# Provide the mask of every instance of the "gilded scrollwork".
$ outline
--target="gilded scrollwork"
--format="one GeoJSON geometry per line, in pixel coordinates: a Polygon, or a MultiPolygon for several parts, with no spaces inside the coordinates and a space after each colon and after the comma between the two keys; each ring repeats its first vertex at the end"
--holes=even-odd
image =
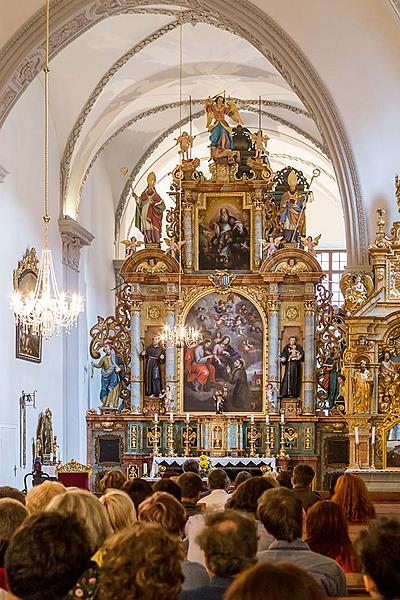
{"type": "Polygon", "coordinates": [[[383,249],[390,248],[390,238],[387,237],[386,232],[386,222],[384,218],[383,218],[386,212],[383,208],[378,208],[376,211],[378,216],[377,221],[377,230],[375,239],[374,243],[370,246],[370,250],[378,249],[379,250],[383,249]]]}
{"type": "Polygon", "coordinates": [[[350,314],[363,305],[372,294],[374,290],[374,284],[371,276],[367,274],[346,272],[342,277],[340,281],[340,289],[345,300],[343,307],[343,310],[348,314],[350,314]]]}

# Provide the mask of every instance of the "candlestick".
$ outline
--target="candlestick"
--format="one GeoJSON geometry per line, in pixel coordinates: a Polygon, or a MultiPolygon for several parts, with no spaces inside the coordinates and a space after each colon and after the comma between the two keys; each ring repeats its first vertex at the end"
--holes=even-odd
{"type": "Polygon", "coordinates": [[[189,422],[190,420],[190,414],[188,413],[186,413],[186,422],[189,422]]]}
{"type": "Polygon", "coordinates": [[[358,445],[359,445],[359,428],[357,425],[354,429],[355,439],[355,444],[358,445]]]}
{"type": "Polygon", "coordinates": [[[249,457],[253,458],[254,457],[256,456],[255,448],[256,442],[257,432],[254,426],[254,415],[251,415],[251,423],[249,431],[249,457]]]}
{"type": "Polygon", "coordinates": [[[371,444],[374,445],[375,445],[376,431],[376,427],[374,426],[372,427],[371,444]]]}
{"type": "Polygon", "coordinates": [[[189,414],[187,414],[186,419],[186,423],[185,430],[183,434],[184,442],[184,456],[186,457],[190,456],[190,433],[189,418],[189,414]]]}
{"type": "Polygon", "coordinates": [[[265,415],[265,420],[266,424],[269,424],[270,422],[270,415],[268,414],[265,415]]]}
{"type": "Polygon", "coordinates": [[[159,448],[158,441],[159,443],[158,422],[158,415],[154,413],[153,439],[152,452],[152,453],[154,457],[159,456],[159,448]],[[157,421],[156,419],[157,416],[157,421]]]}
{"type": "Polygon", "coordinates": [[[270,430],[269,419],[269,415],[266,415],[266,421],[267,425],[266,430],[266,446],[265,457],[269,457],[268,458],[271,456],[270,441],[270,430]],[[268,416],[268,420],[267,422],[267,418],[268,416]]]}
{"type": "Polygon", "coordinates": [[[169,418],[172,423],[174,419],[173,417],[173,413],[171,411],[169,414],[169,418]]]}
{"type": "Polygon", "coordinates": [[[285,415],[282,411],[280,418],[281,425],[282,424],[286,423],[285,422],[285,415]]]}
{"type": "Polygon", "coordinates": [[[251,415],[251,422],[253,425],[254,421],[254,415],[251,415]]]}
{"type": "Polygon", "coordinates": [[[279,452],[278,457],[282,459],[288,457],[288,454],[286,453],[285,444],[286,446],[285,439],[285,434],[284,419],[284,415],[282,412],[281,417],[281,425],[280,430],[281,428],[280,443],[280,448],[279,452]]]}
{"type": "Polygon", "coordinates": [[[157,423],[158,421],[158,415],[156,412],[154,415],[154,422],[157,423]]]}
{"type": "Polygon", "coordinates": [[[167,427],[167,454],[170,458],[171,457],[175,456],[174,447],[174,425],[172,419],[173,415],[174,414],[170,413],[170,422],[168,422],[167,427]]]}

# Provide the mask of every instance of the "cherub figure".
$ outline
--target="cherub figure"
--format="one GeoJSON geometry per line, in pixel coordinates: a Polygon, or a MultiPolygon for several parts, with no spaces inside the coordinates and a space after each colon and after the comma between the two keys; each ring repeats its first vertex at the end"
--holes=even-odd
{"type": "Polygon", "coordinates": [[[139,247],[144,246],[144,242],[137,240],[136,236],[132,236],[129,240],[125,240],[121,241],[121,244],[124,244],[125,248],[125,257],[128,257],[132,255],[139,247]]]}
{"type": "Polygon", "coordinates": [[[223,414],[223,410],[225,398],[224,392],[223,388],[217,388],[214,394],[213,398],[215,406],[215,410],[216,414],[223,414]]]}
{"type": "Polygon", "coordinates": [[[180,146],[179,154],[181,154],[183,160],[190,160],[189,154],[190,150],[193,146],[193,142],[195,138],[195,135],[194,137],[185,131],[183,131],[178,138],[175,138],[176,144],[180,146]]]}
{"type": "Polygon", "coordinates": [[[283,239],[283,237],[282,236],[274,238],[273,236],[269,236],[268,240],[264,239],[260,240],[261,250],[261,259],[262,257],[263,251],[265,251],[265,258],[267,259],[271,257],[278,249],[280,244],[283,239]]]}
{"type": "Polygon", "coordinates": [[[266,147],[269,140],[270,139],[268,135],[263,135],[263,133],[261,129],[260,129],[255,133],[251,134],[251,138],[254,144],[255,149],[256,153],[255,154],[255,158],[261,158],[262,154],[266,151],[266,147]]]}
{"type": "Polygon", "coordinates": [[[320,234],[314,238],[311,236],[306,236],[308,237],[301,236],[300,238],[307,252],[311,254],[311,255],[315,257],[317,253],[315,249],[319,242],[321,237],[321,234],[320,234]]]}
{"type": "Polygon", "coordinates": [[[182,246],[186,243],[186,242],[182,240],[178,242],[177,242],[173,239],[164,238],[164,242],[168,245],[168,249],[165,251],[167,255],[169,253],[174,256],[177,252],[179,254],[181,251],[182,246]]]}

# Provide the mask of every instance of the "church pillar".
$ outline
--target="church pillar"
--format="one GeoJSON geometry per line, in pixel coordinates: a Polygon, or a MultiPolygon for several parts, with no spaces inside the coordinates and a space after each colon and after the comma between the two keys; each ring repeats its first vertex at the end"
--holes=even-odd
{"type": "MultiPolygon", "coordinates": [[[[279,388],[279,366],[278,357],[280,353],[279,344],[279,304],[278,300],[269,300],[268,303],[268,379],[266,384],[271,383],[275,388],[279,388]]],[[[273,407],[270,407],[270,411],[277,413],[279,412],[278,399],[277,391],[274,391],[273,395],[274,401],[273,407]]]]}
{"type": "Polygon", "coordinates": [[[315,365],[314,361],[315,357],[315,300],[306,300],[304,304],[305,316],[304,365],[304,394],[303,399],[304,414],[314,414],[315,410],[315,365]]]}
{"type": "MultiPolygon", "coordinates": [[[[167,385],[170,388],[167,397],[171,403],[170,410],[176,413],[176,382],[175,378],[176,366],[176,348],[175,346],[166,349],[165,371],[166,383],[166,388],[168,393],[167,385]]],[[[166,311],[166,324],[172,330],[175,326],[175,312],[176,301],[167,300],[165,301],[166,311]]]]}
{"type": "MultiPolygon", "coordinates": [[[[89,406],[88,399],[83,396],[83,367],[80,372],[80,346],[79,342],[82,316],[78,320],[77,326],[72,328],[70,333],[64,336],[63,344],[64,356],[63,383],[63,440],[58,440],[64,461],[74,458],[79,461],[86,461],[86,431],[82,424],[82,420],[89,406]]],[[[62,241],[63,283],[64,292],[75,293],[80,293],[79,270],[81,247],[90,245],[94,236],[73,219],[68,216],[58,220],[62,241]]],[[[82,334],[82,339],[87,340],[87,331],[82,334]]]]}
{"type": "Polygon", "coordinates": [[[193,264],[193,255],[192,232],[192,207],[190,203],[184,200],[183,207],[183,221],[184,237],[185,243],[183,247],[183,258],[184,268],[188,270],[192,270],[193,264]]]}
{"type": "Polygon", "coordinates": [[[262,261],[262,247],[261,242],[263,238],[263,203],[262,190],[256,190],[255,202],[254,205],[255,209],[254,218],[254,238],[253,242],[254,254],[254,266],[259,267],[262,261]]]}
{"type": "Polygon", "coordinates": [[[138,415],[141,411],[141,384],[140,377],[141,355],[140,323],[140,313],[142,302],[138,300],[133,300],[132,304],[131,323],[131,412],[138,415]]]}

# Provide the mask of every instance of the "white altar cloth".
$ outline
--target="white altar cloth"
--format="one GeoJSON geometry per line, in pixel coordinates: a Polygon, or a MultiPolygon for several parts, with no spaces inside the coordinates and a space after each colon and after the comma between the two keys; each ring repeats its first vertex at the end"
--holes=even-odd
{"type": "Polygon", "coordinates": [[[356,474],[363,479],[369,491],[388,492],[398,492],[400,489],[400,470],[380,469],[367,469],[349,468],[344,472],[356,474]]]}
{"type": "MultiPolygon", "coordinates": [[[[239,457],[226,456],[222,457],[208,457],[210,464],[213,468],[220,467],[235,467],[239,465],[245,467],[250,466],[268,465],[274,472],[276,469],[276,461],[275,457],[265,458],[267,457],[256,457],[252,458],[248,457],[239,457]]],[[[150,478],[154,478],[158,473],[158,467],[160,464],[173,465],[173,464],[181,466],[189,457],[183,457],[179,456],[173,457],[167,457],[159,456],[153,458],[152,468],[150,474],[150,478]]],[[[199,460],[195,457],[190,457],[191,459],[193,458],[199,460]]]]}

